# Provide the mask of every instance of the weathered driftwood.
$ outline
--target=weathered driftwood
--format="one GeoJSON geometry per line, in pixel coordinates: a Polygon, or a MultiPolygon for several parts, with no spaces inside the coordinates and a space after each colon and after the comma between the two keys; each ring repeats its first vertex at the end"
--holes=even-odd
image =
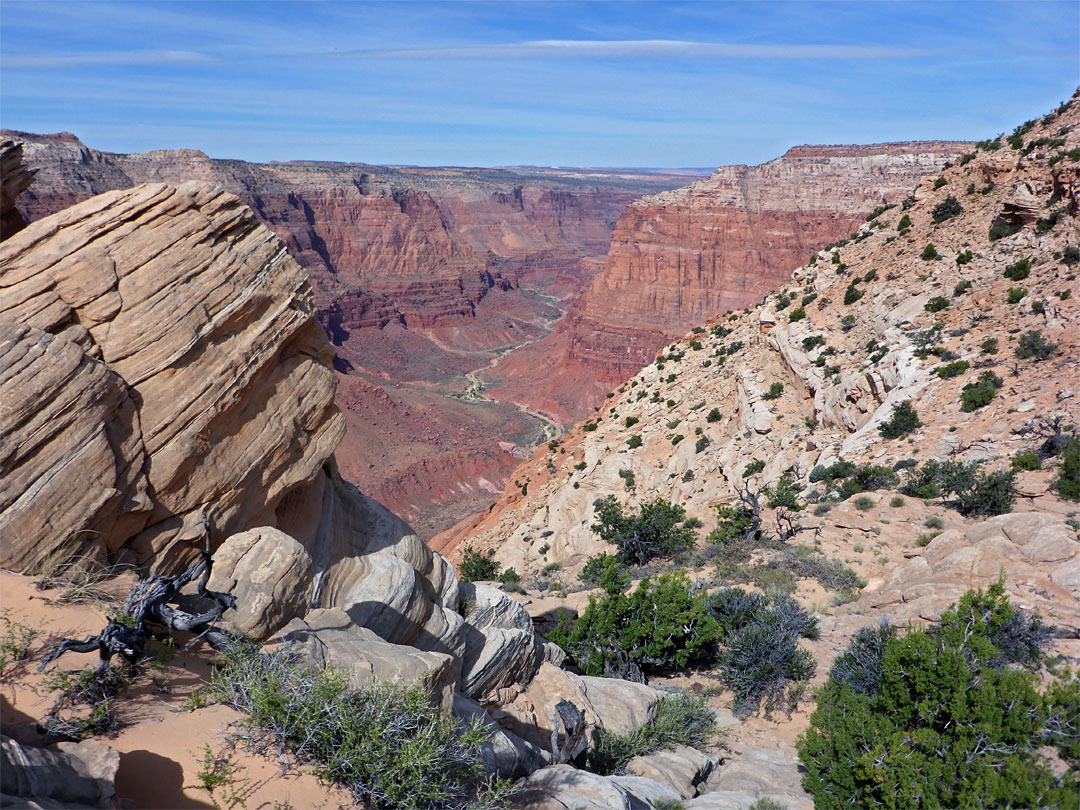
{"type": "Polygon", "coordinates": [[[204,552],[185,572],[175,576],[152,576],[136,584],[128,594],[122,611],[112,615],[101,633],[81,640],[68,638],[58,641],[40,665],[39,671],[68,651],[85,653],[98,650],[101,660],[98,671],[106,669],[114,655],[119,655],[131,664],[143,659],[148,633],[146,623],[161,625],[171,630],[196,633],[217,650],[235,638],[214,626],[226,609],[235,608],[235,600],[231,595],[208,590],[206,584],[210,575],[212,560],[208,552],[204,552]],[[199,596],[213,601],[215,606],[202,613],[193,614],[174,606],[183,587],[197,579],[199,596]]]}

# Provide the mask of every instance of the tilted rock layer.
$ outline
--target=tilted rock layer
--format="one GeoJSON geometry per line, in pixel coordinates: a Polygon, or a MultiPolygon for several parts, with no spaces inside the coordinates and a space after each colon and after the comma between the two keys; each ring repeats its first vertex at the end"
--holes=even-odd
{"type": "Polygon", "coordinates": [[[275,506],[290,489],[312,479],[344,435],[344,423],[333,403],[332,349],[314,317],[314,302],[304,272],[234,195],[202,188],[152,184],[100,196],[33,224],[0,246],[0,319],[5,325],[5,417],[4,491],[22,493],[2,514],[5,566],[24,568],[54,545],[92,536],[109,553],[130,542],[141,562],[167,560],[175,543],[204,544],[209,527],[222,534],[272,521],[275,506]],[[82,475],[105,491],[82,498],[78,516],[41,511],[41,496],[49,491],[66,504],[70,485],[82,475]]]}

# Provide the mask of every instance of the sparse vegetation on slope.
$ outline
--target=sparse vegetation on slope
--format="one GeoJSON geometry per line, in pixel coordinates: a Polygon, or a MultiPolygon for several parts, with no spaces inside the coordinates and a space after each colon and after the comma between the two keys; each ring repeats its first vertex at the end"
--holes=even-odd
{"type": "Polygon", "coordinates": [[[249,646],[237,645],[224,652],[211,686],[218,699],[240,710],[246,717],[246,728],[238,733],[256,750],[286,754],[311,765],[322,780],[348,788],[356,802],[388,810],[493,810],[507,807],[511,790],[508,783],[484,780],[479,748],[491,733],[479,723],[464,723],[440,712],[424,686],[377,683],[356,690],[349,688],[344,674],[332,668],[313,669],[300,665],[285,651],[262,653],[249,646]]]}

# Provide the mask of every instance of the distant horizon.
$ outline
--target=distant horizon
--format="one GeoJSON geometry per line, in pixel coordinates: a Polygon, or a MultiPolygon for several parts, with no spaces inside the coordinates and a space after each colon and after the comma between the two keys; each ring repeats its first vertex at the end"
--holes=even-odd
{"type": "Polygon", "coordinates": [[[254,162],[314,160],[387,166],[689,168],[762,164],[798,145],[844,145],[936,140],[978,141],[1045,113],[1072,94],[1080,80],[1080,5],[1072,0],[897,2],[311,2],[48,2],[5,0],[1,26],[0,126],[38,133],[72,132],[98,150],[127,154],[173,148],[195,148],[218,159],[254,162]]]}
{"type": "Polygon", "coordinates": [[[308,163],[318,163],[348,165],[368,165],[376,167],[394,169],[452,169],[505,170],[528,169],[558,171],[627,171],[665,173],[685,173],[689,176],[711,174],[721,167],[735,165],[757,166],[780,158],[796,148],[824,148],[890,146],[899,144],[938,143],[948,144],[977,143],[973,140],[939,138],[905,141],[885,141],[870,143],[799,143],[789,146],[783,152],[757,164],[738,163],[709,166],[630,166],[608,165],[544,165],[523,163],[488,165],[396,163],[377,163],[361,160],[318,159],[308,158],[273,158],[266,160],[249,160],[237,157],[214,155],[196,148],[182,145],[122,152],[99,148],[81,137],[77,133],[66,130],[51,132],[34,132],[23,128],[7,126],[0,121],[0,132],[37,137],[55,137],[70,135],[83,145],[102,153],[130,156],[157,151],[177,151],[190,150],[203,152],[209,160],[234,161],[262,165],[308,163]]]}

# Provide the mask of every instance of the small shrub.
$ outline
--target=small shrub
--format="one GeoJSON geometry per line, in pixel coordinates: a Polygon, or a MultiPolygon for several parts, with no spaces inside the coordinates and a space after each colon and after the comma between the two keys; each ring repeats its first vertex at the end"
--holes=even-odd
{"type": "Polygon", "coordinates": [[[1065,265],[1070,266],[1077,264],[1080,260],[1080,247],[1074,246],[1067,246],[1062,252],[1062,261],[1065,265]]]}
{"type": "Polygon", "coordinates": [[[481,750],[492,733],[477,721],[466,723],[440,711],[424,685],[377,682],[357,690],[350,689],[345,675],[332,668],[317,670],[298,665],[285,650],[262,655],[249,646],[238,645],[226,652],[211,684],[219,699],[246,714],[247,736],[258,750],[287,750],[299,761],[310,763],[321,780],[347,788],[356,803],[403,810],[457,810],[507,807],[510,790],[508,783],[484,780],[481,750]]]}
{"type": "Polygon", "coordinates": [[[1080,438],[1073,436],[1067,440],[1061,452],[1061,460],[1057,475],[1051,482],[1051,487],[1058,496],[1064,499],[1072,501],[1080,501],[1080,438]]]}
{"type": "Polygon", "coordinates": [[[9,666],[23,663],[30,660],[32,644],[40,634],[40,631],[24,623],[11,619],[10,609],[4,609],[0,614],[0,678],[4,675],[9,666]]]}
{"type": "Polygon", "coordinates": [[[625,513],[612,494],[598,503],[596,510],[596,522],[590,527],[600,538],[619,547],[618,556],[624,564],[641,565],[658,556],[668,556],[687,549],[693,545],[695,534],[692,529],[679,525],[686,517],[684,508],[659,498],[642,504],[639,513],[625,513]]]}
{"type": "MultiPolygon", "coordinates": [[[[955,261],[958,266],[961,266],[966,264],[973,260],[974,256],[973,252],[969,249],[961,252],[957,255],[955,261]]],[[[971,282],[965,282],[970,286],[971,282]]]]}
{"type": "Polygon", "coordinates": [[[940,379],[947,379],[961,375],[970,368],[970,362],[963,360],[959,360],[935,368],[935,372],[940,379]]]}
{"type": "Polygon", "coordinates": [[[671,668],[685,668],[709,662],[713,659],[721,632],[716,620],[709,615],[703,598],[692,591],[689,579],[683,571],[677,571],[643,579],[631,593],[607,593],[601,599],[591,598],[588,605],[576,622],[571,622],[564,613],[549,638],[565,650],[586,675],[639,678],[642,673],[647,674],[671,668]]]}
{"type": "Polygon", "coordinates": [[[1021,281],[1027,278],[1030,274],[1031,261],[1027,257],[1007,266],[1003,273],[1005,278],[1015,281],[1021,281]]]}
{"type": "Polygon", "coordinates": [[[944,525],[943,519],[935,515],[931,515],[924,520],[923,525],[928,528],[937,529],[943,529],[944,525]]]}
{"type": "Polygon", "coordinates": [[[925,247],[919,257],[924,261],[932,261],[942,258],[932,243],[928,243],[925,247]]]}
{"type": "Polygon", "coordinates": [[[671,435],[670,440],[672,445],[676,445],[686,437],[682,434],[676,434],[672,436],[671,435]]]}
{"type": "Polygon", "coordinates": [[[462,581],[468,582],[497,580],[502,565],[493,559],[494,551],[490,550],[485,554],[475,551],[472,546],[466,546],[462,552],[462,558],[459,567],[459,574],[462,581]]]}
{"type": "Polygon", "coordinates": [[[1009,293],[1004,299],[1010,303],[1020,303],[1027,294],[1027,289],[1024,287],[1009,287],[1009,293]]]}
{"type": "Polygon", "coordinates": [[[928,312],[935,313],[943,310],[949,307],[949,300],[941,296],[937,296],[932,298],[924,304],[924,310],[928,312]]]}
{"type": "Polygon", "coordinates": [[[955,284],[953,292],[953,298],[958,297],[973,287],[973,282],[970,280],[965,280],[955,284]]]}
{"type": "Polygon", "coordinates": [[[861,495],[853,501],[855,508],[861,511],[866,511],[873,507],[874,502],[869,496],[861,495]]]}
{"type": "Polygon", "coordinates": [[[968,384],[963,387],[960,397],[962,411],[967,412],[972,412],[987,405],[994,397],[997,391],[1003,384],[1003,380],[991,371],[982,372],[977,382],[968,384]]]}
{"type": "Polygon", "coordinates": [[[850,305],[856,302],[863,297],[863,293],[853,282],[846,288],[843,300],[844,305],[850,305]]]}
{"type": "Polygon", "coordinates": [[[762,399],[767,400],[773,400],[777,399],[782,395],[784,388],[783,383],[779,382],[773,382],[766,393],[762,395],[762,399]]]}
{"type": "Polygon", "coordinates": [[[1047,341],[1040,330],[1031,330],[1021,335],[1017,341],[1015,352],[1016,359],[1033,359],[1037,361],[1045,361],[1056,354],[1060,344],[1047,341]]]}
{"type": "Polygon", "coordinates": [[[936,205],[932,210],[932,219],[934,223],[940,223],[957,216],[963,213],[963,208],[959,201],[953,196],[949,194],[944,201],[936,205]]]}
{"type": "Polygon", "coordinates": [[[634,449],[638,448],[642,446],[643,442],[642,438],[640,434],[634,434],[628,438],[627,443],[627,447],[630,449],[634,449]]]}
{"type": "Polygon", "coordinates": [[[1011,469],[1015,471],[1032,471],[1041,469],[1041,460],[1038,453],[1029,451],[1018,454],[1011,459],[1011,469]]]}
{"type": "Polygon", "coordinates": [[[997,353],[998,349],[998,339],[995,337],[988,337],[980,343],[980,348],[983,353],[993,355],[997,353]]]}
{"type": "Polygon", "coordinates": [[[851,330],[855,325],[855,317],[849,314],[842,317],[840,322],[842,330],[846,332],[851,330]]]}
{"type": "Polygon", "coordinates": [[[581,582],[599,587],[610,593],[621,593],[631,586],[631,577],[616,555],[600,554],[589,558],[583,567],[580,576],[581,582]]]}
{"type": "Polygon", "coordinates": [[[704,436],[700,436],[696,441],[695,446],[695,452],[699,453],[706,449],[711,443],[708,437],[704,436]]]}
{"type": "Polygon", "coordinates": [[[767,508],[776,509],[781,507],[795,511],[801,510],[803,505],[798,499],[798,495],[801,488],[790,473],[785,473],[775,484],[764,491],[767,498],[766,504],[767,508]]]}
{"type": "Polygon", "coordinates": [[[765,461],[758,459],[752,461],[747,464],[742,473],[742,478],[748,478],[753,475],[762,472],[765,466],[765,461]]]}
{"type": "Polygon", "coordinates": [[[911,220],[908,214],[903,214],[898,222],[897,228],[901,231],[906,230],[911,228],[912,224],[911,220]]]}
{"type": "Polygon", "coordinates": [[[718,409],[714,407],[708,413],[706,417],[706,423],[714,423],[720,421],[722,417],[718,409]]]}
{"type": "Polygon", "coordinates": [[[804,308],[801,306],[791,311],[789,315],[788,322],[796,322],[800,321],[806,317],[806,313],[804,308]]]}
{"type": "Polygon", "coordinates": [[[886,439],[894,439],[903,437],[917,430],[922,424],[913,405],[910,401],[906,400],[895,405],[889,419],[881,424],[879,428],[882,437],[886,439]]]}
{"type": "Polygon", "coordinates": [[[941,188],[945,186],[947,182],[944,177],[939,177],[934,181],[933,188],[936,190],[941,188]]]}
{"type": "Polygon", "coordinates": [[[624,420],[624,424],[627,428],[631,427],[635,425],[639,422],[639,417],[635,416],[627,416],[624,420]]]}
{"type": "MultiPolygon", "coordinates": [[[[988,234],[989,241],[993,241],[1013,235],[1022,228],[1022,223],[1011,224],[1001,216],[997,216],[991,224],[988,234]]],[[[989,186],[991,191],[993,186],[989,186]]],[[[984,190],[984,194],[989,192],[984,190]]]]}
{"type": "Polygon", "coordinates": [[[895,496],[890,499],[889,506],[893,508],[897,508],[902,507],[905,503],[905,499],[901,496],[895,496]]]}

